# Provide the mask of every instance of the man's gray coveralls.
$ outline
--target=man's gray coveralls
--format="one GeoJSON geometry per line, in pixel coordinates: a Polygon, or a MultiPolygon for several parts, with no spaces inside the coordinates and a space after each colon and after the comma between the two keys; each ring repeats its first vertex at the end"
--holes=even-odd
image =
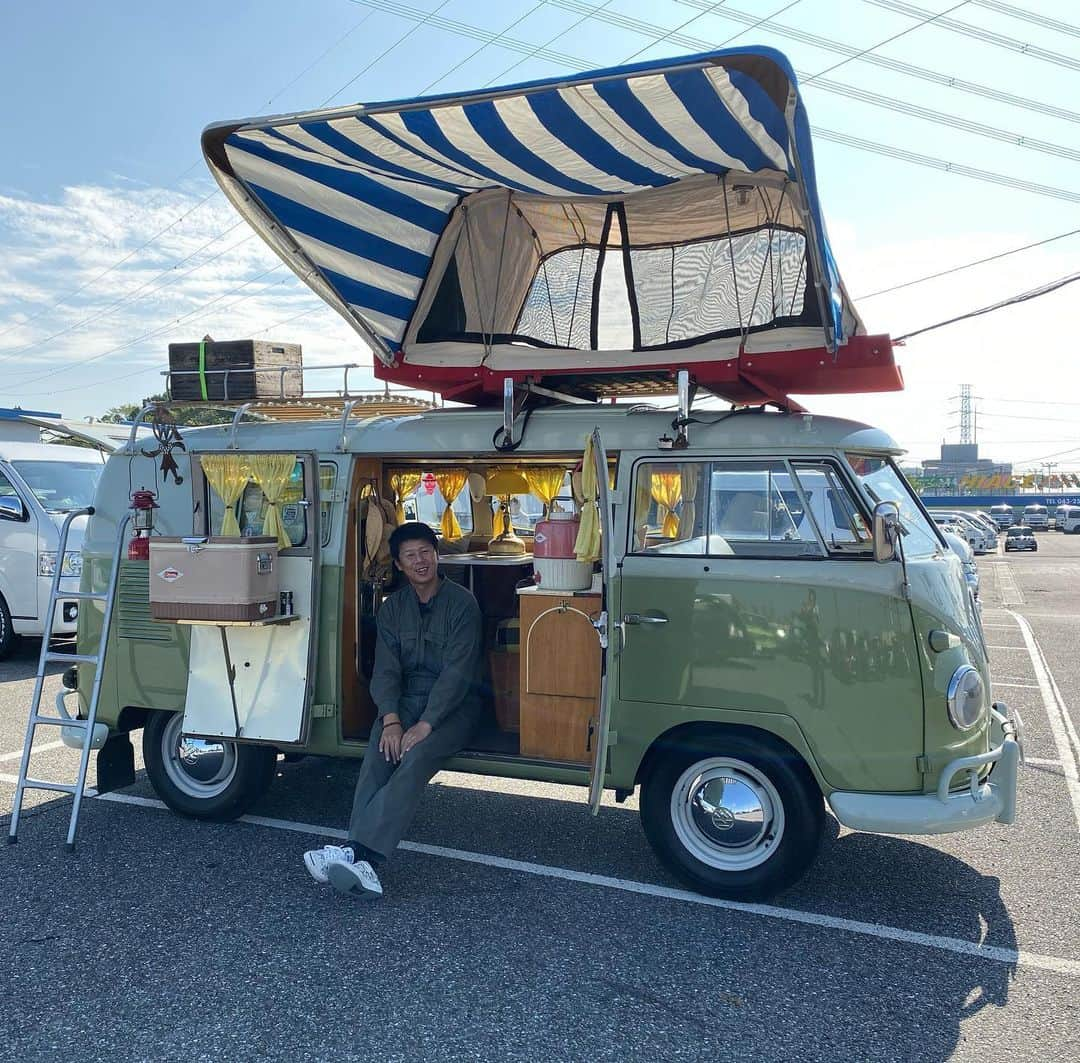
{"type": "Polygon", "coordinates": [[[356,788],[349,828],[349,841],[360,859],[363,848],[385,859],[394,851],[413,818],[425,786],[446,759],[465,747],[482,711],[481,686],[482,615],[474,596],[460,585],[444,579],[429,603],[421,603],[410,584],[388,596],[378,612],[375,663],[369,690],[379,713],[370,736],[356,788]],[[384,715],[396,712],[405,731],[422,719],[432,727],[432,732],[405,754],[397,765],[387,761],[379,749],[384,715]]]}

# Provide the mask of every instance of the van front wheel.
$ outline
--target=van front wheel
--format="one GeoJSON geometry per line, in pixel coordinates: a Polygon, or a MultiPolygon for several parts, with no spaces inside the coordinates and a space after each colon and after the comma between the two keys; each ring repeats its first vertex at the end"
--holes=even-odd
{"type": "Polygon", "coordinates": [[[699,893],[739,900],[764,900],[782,891],[802,877],[816,856],[824,823],[823,799],[810,771],[794,751],[780,745],[733,732],[696,738],[692,746],[672,742],[650,769],[641,791],[641,817],[646,837],[663,863],[675,876],[699,893]]]}
{"type": "Polygon", "coordinates": [[[10,612],[4,598],[0,594],[0,660],[6,659],[16,644],[17,638],[14,632],[10,612]]]}
{"type": "Polygon", "coordinates": [[[277,754],[274,748],[239,744],[225,740],[204,740],[185,737],[182,733],[183,713],[156,711],[151,713],[143,731],[143,752],[147,773],[156,793],[173,811],[196,818],[221,821],[234,819],[245,813],[266,790],[273,779],[277,754]]]}

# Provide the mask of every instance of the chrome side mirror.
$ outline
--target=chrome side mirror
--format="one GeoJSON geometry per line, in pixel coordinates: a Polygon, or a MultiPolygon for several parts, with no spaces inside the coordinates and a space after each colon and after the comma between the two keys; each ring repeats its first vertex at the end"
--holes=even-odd
{"type": "Polygon", "coordinates": [[[899,538],[899,508],[896,502],[882,501],[876,504],[873,513],[873,549],[875,561],[883,563],[895,560],[897,556],[897,546],[899,538]]]}
{"type": "Polygon", "coordinates": [[[21,501],[13,496],[4,496],[0,498],[0,519],[15,521],[23,521],[25,517],[25,513],[21,501]]]}

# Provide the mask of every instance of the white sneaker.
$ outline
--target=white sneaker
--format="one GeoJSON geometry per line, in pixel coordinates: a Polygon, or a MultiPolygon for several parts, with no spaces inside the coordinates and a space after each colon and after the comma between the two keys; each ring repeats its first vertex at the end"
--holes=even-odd
{"type": "Polygon", "coordinates": [[[328,882],[327,870],[331,864],[341,862],[351,864],[354,858],[353,848],[334,845],[326,845],[321,849],[304,852],[304,863],[311,876],[317,882],[323,884],[328,882]]]}
{"type": "Polygon", "coordinates": [[[372,899],[382,896],[383,892],[379,878],[369,862],[363,861],[352,863],[333,861],[327,870],[330,883],[336,890],[362,899],[372,899]]]}

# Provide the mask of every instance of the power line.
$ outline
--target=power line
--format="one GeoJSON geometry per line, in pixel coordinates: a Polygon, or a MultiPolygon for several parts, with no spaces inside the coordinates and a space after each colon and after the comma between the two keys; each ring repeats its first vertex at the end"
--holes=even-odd
{"type": "Polygon", "coordinates": [[[211,199],[219,192],[216,187],[212,192],[198,202],[178,218],[157,232],[140,246],[128,253],[97,275],[28,318],[9,327],[0,332],[1,337],[16,328],[21,327],[36,319],[49,310],[61,305],[67,305],[67,301],[93,285],[174,228],[211,199]]]}
{"type": "Polygon", "coordinates": [[[423,97],[432,88],[437,85],[493,44],[497,44],[504,34],[518,25],[546,4],[546,0],[541,0],[518,17],[490,40],[484,43],[464,58],[456,63],[441,75],[429,83],[416,94],[423,97]]]}
{"type": "MultiPolygon", "coordinates": [[[[1080,193],[1027,181],[1022,179],[908,151],[904,149],[861,139],[837,131],[815,128],[815,137],[944,172],[956,173],[1005,187],[1073,202],[1080,202],[1080,193]]],[[[395,13],[407,18],[428,18],[432,24],[451,33],[481,41],[489,41],[497,35],[478,27],[444,18],[432,18],[429,13],[419,12],[396,0],[350,0],[395,13]]],[[[590,65],[594,60],[541,48],[503,36],[499,41],[505,49],[536,55],[571,68],[590,65]]],[[[657,37],[655,27],[636,19],[606,12],[595,15],[599,20],[657,37]]],[[[585,14],[595,13],[599,9],[579,4],[577,0],[549,0],[550,4],[569,10],[585,7],[585,14]]],[[[672,34],[683,44],[698,50],[709,50],[712,46],[707,42],[690,38],[683,34],[672,34]]],[[[717,14],[727,17],[731,9],[717,8],[717,14]]],[[[889,106],[883,96],[881,106],[889,106]]],[[[769,20],[757,19],[764,26],[769,20]]]]}
{"type": "Polygon", "coordinates": [[[912,152],[904,149],[856,137],[837,131],[817,127],[814,132],[815,138],[855,148],[859,150],[888,157],[944,172],[962,175],[985,182],[1051,198],[1080,203],[1080,193],[1027,181],[1023,179],[1014,177],[912,152]]]}
{"type": "Polygon", "coordinates": [[[255,238],[253,233],[194,267],[179,274],[173,273],[179,266],[190,260],[221,238],[243,225],[242,221],[234,224],[223,232],[212,238],[195,251],[102,309],[46,337],[14,349],[0,351],[0,362],[6,361],[15,356],[38,347],[85,325],[110,315],[118,309],[136,300],[140,292],[164,277],[169,277],[165,284],[160,285],[149,294],[156,294],[172,284],[211,264],[230,252],[255,238]]]}
{"type": "Polygon", "coordinates": [[[724,4],[727,0],[715,0],[706,11],[701,11],[677,26],[651,41],[630,55],[621,60],[619,65],[627,64],[651,48],[675,36],[688,26],[709,14],[713,13],[716,9],[724,4]]]}
{"type": "MultiPolygon", "coordinates": [[[[203,312],[209,307],[250,284],[282,268],[284,263],[275,266],[233,288],[205,304],[175,319],[166,325],[160,326],[132,340],[122,343],[89,358],[81,359],[77,362],[70,362],[44,373],[18,383],[19,390],[27,385],[43,380],[72,369],[80,369],[109,355],[128,348],[141,341],[171,330],[180,323],[203,312]]],[[[224,309],[229,309],[249,298],[262,293],[277,284],[283,283],[286,278],[268,285],[256,292],[248,293],[224,309]]],[[[50,394],[50,391],[36,394],[50,394]]],[[[12,393],[10,388],[5,393],[12,393]]]]}
{"type": "Polygon", "coordinates": [[[1000,309],[1035,299],[1058,290],[1080,279],[1080,273],[1076,273],[994,304],[905,334],[894,339],[894,343],[899,342],[948,325],[987,314],[1000,309]]]}
{"type": "Polygon", "coordinates": [[[588,20],[597,16],[599,12],[607,8],[614,0],[603,0],[603,2],[593,7],[589,11],[582,15],[573,23],[550,38],[542,44],[536,46],[529,52],[486,82],[485,87],[498,83],[512,71],[542,52],[547,52],[549,46],[588,20]]]}
{"type": "Polygon", "coordinates": [[[992,11],[1051,30],[1057,33],[1076,37],[1080,37],[1080,27],[1005,3],[994,0],[970,0],[974,5],[992,11]]]}
{"type": "MultiPolygon", "coordinates": [[[[944,11],[936,14],[925,11],[925,17],[915,24],[881,41],[874,45],[860,50],[805,80],[806,83],[831,72],[855,60],[869,55],[878,49],[923,27],[966,5],[970,0],[962,0],[944,11]]],[[[872,3],[877,0],[866,0],[872,3]]]]}
{"type": "MultiPolygon", "coordinates": [[[[93,285],[148,247],[184,220],[192,213],[220,193],[220,189],[215,185],[211,192],[182,215],[149,238],[146,242],[125,255],[99,274],[25,319],[0,331],[0,337],[37,319],[46,313],[62,305],[68,305],[67,301],[93,285]]],[[[267,102],[266,107],[309,72],[335,48],[367,21],[374,12],[370,10],[358,22],[343,34],[313,62],[287,84],[277,91],[267,102]]],[[[198,158],[167,187],[174,187],[202,163],[198,158]]],[[[210,243],[231,231],[237,226],[233,226],[216,236],[210,243]]]]}
{"type": "MultiPolygon", "coordinates": [[[[1014,52],[1074,71],[1080,71],[1080,60],[1001,34],[961,21],[943,17],[955,9],[950,9],[927,21],[935,21],[943,29],[992,46],[1014,52]]],[[[874,6],[913,18],[922,18],[933,13],[901,0],[863,0],[874,6]]]]}
{"type": "Polygon", "coordinates": [[[1012,255],[1049,244],[1062,239],[1080,234],[1080,229],[1075,229],[1064,233],[987,257],[965,263],[961,265],[894,285],[868,294],[856,297],[857,301],[862,301],[917,285],[926,281],[942,277],[1005,258],[1012,255]]]}
{"type": "MultiPolygon", "coordinates": [[[[438,6],[429,12],[366,65],[363,69],[356,74],[337,90],[324,100],[320,107],[324,107],[343,92],[422,27],[430,21],[445,7],[449,0],[441,0],[438,6]]],[[[379,5],[369,4],[364,5],[370,7],[376,7],[379,5]]],[[[350,0],[355,4],[359,0],[350,0]]]]}
{"type": "MultiPolygon", "coordinates": [[[[1070,110],[1001,91],[988,86],[958,78],[937,71],[876,54],[868,54],[860,57],[861,61],[946,88],[953,89],[1075,123],[1080,122],[1080,112],[1070,110]]],[[[853,56],[860,50],[832,39],[769,20],[761,25],[774,35],[843,55],[853,56]]],[[[757,21],[754,16],[726,6],[717,12],[718,17],[747,24],[757,21]]],[[[576,0],[548,0],[554,5],[572,10],[576,9],[576,0]]],[[[683,5],[700,8],[708,6],[708,0],[680,0],[683,5]]]]}

